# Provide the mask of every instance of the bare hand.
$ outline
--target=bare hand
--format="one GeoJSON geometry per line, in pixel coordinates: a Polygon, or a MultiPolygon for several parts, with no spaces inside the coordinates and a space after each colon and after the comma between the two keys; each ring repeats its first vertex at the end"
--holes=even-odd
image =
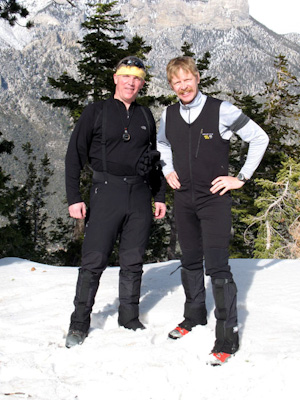
{"type": "Polygon", "coordinates": [[[155,202],[155,211],[154,213],[155,219],[162,219],[165,215],[166,211],[166,207],[165,203],[157,202],[155,202]]]}
{"type": "Polygon", "coordinates": [[[166,175],[166,179],[171,188],[175,189],[179,189],[181,186],[178,175],[177,175],[176,171],[174,171],[166,175]]]}
{"type": "Polygon", "coordinates": [[[223,195],[228,191],[233,189],[237,189],[241,188],[244,184],[244,182],[239,180],[235,177],[229,176],[219,176],[211,182],[212,186],[209,190],[214,194],[221,190],[220,195],[223,195]]]}
{"type": "Polygon", "coordinates": [[[84,202],[79,202],[81,203],[76,203],[69,206],[69,213],[72,218],[80,219],[84,219],[86,216],[86,206],[84,202]]]}

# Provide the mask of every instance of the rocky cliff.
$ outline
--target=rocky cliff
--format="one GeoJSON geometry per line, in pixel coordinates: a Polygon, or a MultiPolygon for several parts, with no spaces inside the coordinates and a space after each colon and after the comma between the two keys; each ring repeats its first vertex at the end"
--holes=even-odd
{"type": "Polygon", "coordinates": [[[141,30],[142,34],[147,34],[150,27],[154,35],[158,35],[161,30],[184,26],[192,26],[196,29],[228,29],[233,27],[246,26],[249,22],[249,9],[247,0],[154,0],[150,1],[128,0],[122,0],[118,2],[121,6],[121,11],[128,21],[128,25],[141,30]]]}

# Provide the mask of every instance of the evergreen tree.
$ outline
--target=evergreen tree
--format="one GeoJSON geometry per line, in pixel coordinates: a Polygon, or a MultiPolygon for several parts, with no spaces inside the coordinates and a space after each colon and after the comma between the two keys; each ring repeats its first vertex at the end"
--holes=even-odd
{"type": "MultiPolygon", "coordinates": [[[[14,197],[11,190],[9,186],[10,180],[10,176],[3,170],[0,164],[0,216],[8,217],[9,213],[13,206],[14,197]]],[[[0,143],[0,155],[5,153],[7,154],[11,154],[14,148],[14,142],[3,139],[0,143]]],[[[2,134],[0,131],[0,138],[2,134]]]]}
{"type": "Polygon", "coordinates": [[[300,152],[299,132],[292,124],[299,118],[300,112],[299,108],[300,92],[300,85],[298,79],[291,73],[285,56],[280,55],[275,58],[274,64],[275,72],[275,78],[265,84],[265,92],[261,95],[264,102],[264,109],[265,117],[264,128],[269,135],[270,141],[267,153],[262,162],[262,169],[267,172],[269,180],[274,180],[282,166],[282,161],[287,160],[288,157],[292,157],[295,159],[299,159],[300,152]]]}
{"type": "MultiPolygon", "coordinates": [[[[237,92],[233,92],[233,97],[237,106],[248,116],[264,129],[268,135],[270,142],[266,153],[257,172],[260,177],[267,176],[270,180],[274,180],[282,166],[282,162],[288,157],[299,158],[299,133],[293,124],[298,119],[300,114],[299,105],[300,94],[299,93],[300,85],[297,78],[290,72],[285,56],[279,55],[274,59],[275,77],[269,82],[265,83],[265,91],[257,96],[243,95],[237,92]]],[[[242,149],[235,148],[235,152],[242,156],[241,165],[243,164],[245,155],[247,150],[247,144],[242,143],[242,149]]]]}
{"type": "Polygon", "coordinates": [[[257,179],[256,182],[260,188],[260,196],[255,200],[255,204],[260,210],[256,216],[250,216],[245,220],[249,225],[246,231],[245,237],[249,240],[248,236],[249,232],[251,241],[251,231],[257,224],[258,228],[258,233],[255,242],[255,247],[254,254],[256,258],[298,258],[300,254],[300,164],[291,158],[284,162],[282,168],[278,173],[275,182],[267,179],[257,179]]]}
{"type": "Polygon", "coordinates": [[[81,263],[81,248],[83,237],[81,228],[79,236],[74,229],[74,224],[76,227],[76,223],[70,219],[66,223],[61,217],[51,223],[52,228],[49,233],[49,242],[51,243],[52,249],[51,253],[48,258],[50,262],[56,265],[73,266],[79,266],[81,263]]]}
{"type": "MultiPolygon", "coordinates": [[[[259,95],[261,102],[257,101],[258,96],[243,95],[236,92],[232,94],[236,105],[248,116],[264,129],[268,135],[270,140],[268,148],[260,165],[254,176],[261,179],[267,179],[274,182],[282,166],[282,162],[290,156],[295,160],[299,160],[299,133],[291,123],[299,117],[299,84],[297,78],[289,70],[285,56],[279,55],[274,60],[275,78],[265,84],[265,91],[259,95]]],[[[235,234],[231,250],[234,257],[249,257],[253,255],[255,239],[257,234],[256,228],[254,224],[251,230],[252,240],[244,241],[244,232],[247,227],[247,216],[255,216],[258,212],[256,200],[261,191],[261,187],[256,185],[256,181],[251,179],[240,191],[233,191],[233,214],[235,234]]],[[[244,163],[248,145],[242,141],[232,139],[230,162],[232,168],[231,175],[236,175],[244,163]]]]}
{"type": "Polygon", "coordinates": [[[47,247],[49,244],[49,238],[47,232],[47,225],[49,218],[45,207],[47,198],[50,194],[47,189],[50,178],[53,174],[47,154],[38,162],[30,144],[26,143],[22,148],[26,156],[22,170],[25,171],[25,183],[12,187],[8,191],[11,199],[10,206],[2,209],[2,213],[7,219],[8,223],[0,229],[0,234],[2,239],[0,245],[0,252],[1,256],[10,256],[19,257],[41,262],[47,260],[47,247]]]}

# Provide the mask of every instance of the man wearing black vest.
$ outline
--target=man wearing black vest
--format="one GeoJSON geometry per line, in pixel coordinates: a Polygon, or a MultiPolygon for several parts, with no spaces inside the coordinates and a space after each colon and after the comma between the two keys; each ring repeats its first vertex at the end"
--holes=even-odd
{"type": "Polygon", "coordinates": [[[74,303],[75,309],[71,316],[71,320],[66,342],[68,348],[82,343],[88,334],[91,314],[100,279],[117,238],[119,238],[119,259],[120,265],[119,288],[119,310],[118,322],[120,326],[134,330],[145,328],[139,319],[139,302],[144,252],[148,242],[152,218],[151,196],[154,196],[155,206],[154,214],[157,219],[164,217],[166,208],[164,201],[164,186],[161,172],[157,165],[159,154],[156,150],[156,131],[155,122],[150,110],[137,104],[135,100],[139,91],[143,86],[146,73],[145,68],[141,60],[134,56],[125,58],[118,63],[114,76],[115,90],[114,96],[105,101],[94,102],[86,107],[76,125],[71,137],[66,156],[66,188],[70,217],[86,220],[85,234],[82,252],[82,263],[79,272],[74,303]],[[93,181],[88,212],[80,194],[80,173],[87,161],[93,170],[93,181]]]}
{"type": "Polygon", "coordinates": [[[199,91],[200,76],[193,58],[184,56],[172,59],[167,65],[167,76],[170,86],[179,98],[179,102],[169,107],[163,112],[160,124],[157,147],[161,154],[161,162],[164,174],[168,183],[175,191],[174,205],[175,209],[175,218],[182,255],[181,276],[186,298],[184,309],[184,320],[168,336],[176,340],[191,331],[194,326],[207,324],[207,312],[205,302],[205,293],[203,263],[205,258],[205,274],[211,277],[214,300],[215,300],[216,338],[211,354],[211,364],[218,365],[225,361],[239,349],[239,343],[236,299],[237,289],[228,263],[231,226],[231,201],[230,190],[241,188],[252,175],[258,166],[268,145],[268,136],[258,125],[230,103],[206,96],[199,91]],[[249,142],[248,158],[237,177],[228,176],[229,150],[229,142],[232,132],[236,132],[244,141],[249,142]]]}

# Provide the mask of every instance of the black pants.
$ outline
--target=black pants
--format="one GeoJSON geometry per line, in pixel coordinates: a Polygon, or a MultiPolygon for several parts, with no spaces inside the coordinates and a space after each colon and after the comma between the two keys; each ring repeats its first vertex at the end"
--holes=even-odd
{"type": "Polygon", "coordinates": [[[217,195],[205,196],[196,198],[190,190],[175,192],[175,217],[179,241],[182,253],[182,282],[185,292],[186,298],[184,310],[184,317],[191,321],[191,325],[206,324],[206,316],[204,276],[204,265],[206,275],[211,276],[215,303],[215,314],[217,321],[215,346],[213,351],[232,353],[236,351],[238,347],[237,324],[236,295],[237,291],[228,262],[229,256],[229,246],[231,227],[231,197],[227,195],[221,196],[217,195]]]}
{"type": "Polygon", "coordinates": [[[107,266],[108,258],[119,235],[119,249],[120,274],[119,279],[119,324],[124,326],[131,321],[138,318],[139,310],[138,310],[144,253],[148,242],[152,219],[151,193],[147,183],[140,177],[118,177],[107,174],[107,181],[104,177],[93,184],[91,191],[89,214],[87,219],[82,254],[82,267],[79,272],[74,303],[75,309],[72,315],[70,328],[87,332],[90,325],[90,316],[99,284],[99,279],[107,266]]]}

